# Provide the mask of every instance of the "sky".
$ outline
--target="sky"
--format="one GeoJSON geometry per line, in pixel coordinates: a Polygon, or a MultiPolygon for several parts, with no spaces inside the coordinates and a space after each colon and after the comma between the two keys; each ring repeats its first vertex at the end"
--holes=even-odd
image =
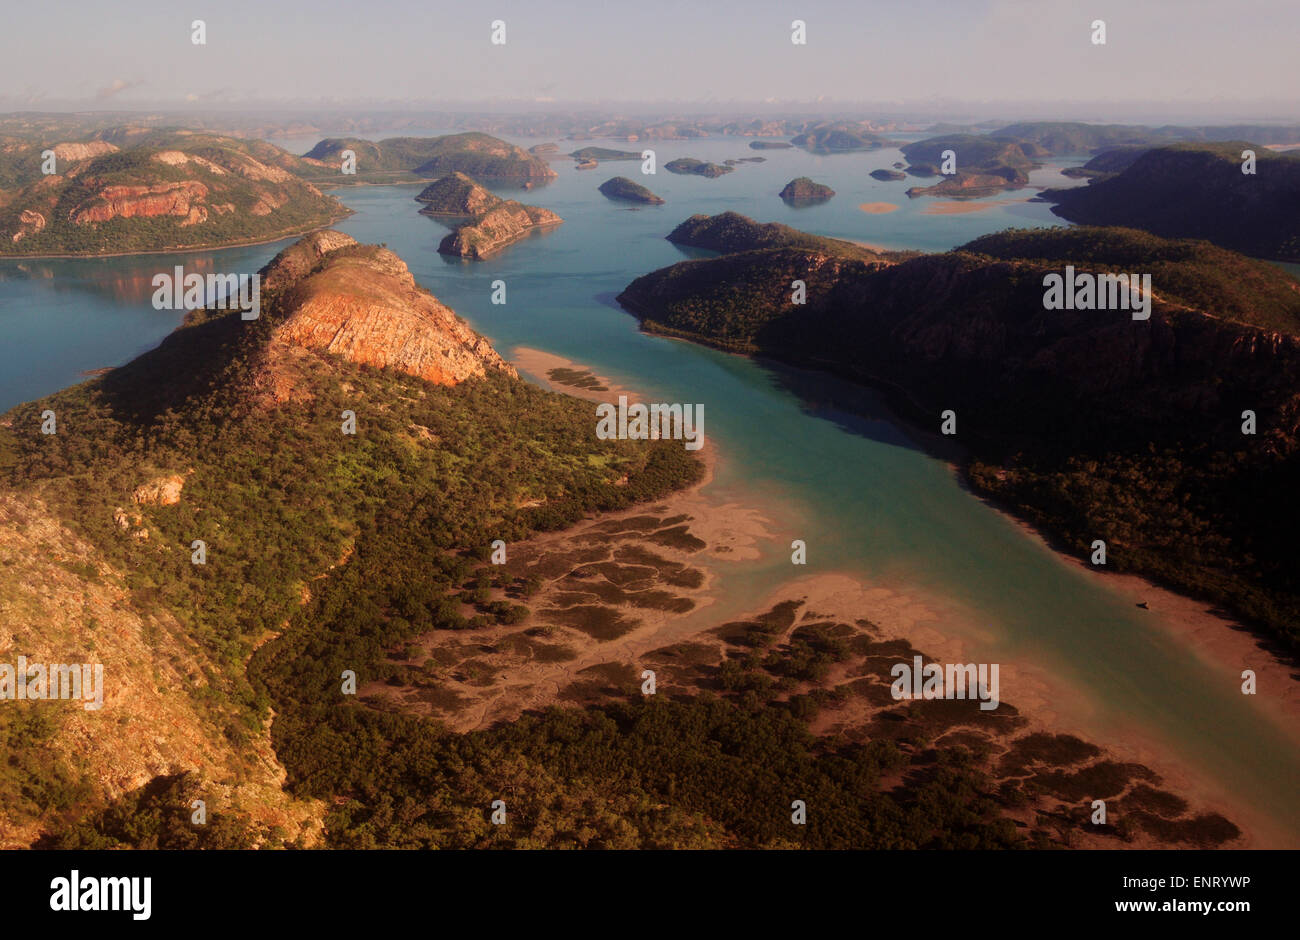
{"type": "Polygon", "coordinates": [[[900,109],[940,110],[955,103],[993,106],[1003,113],[1092,109],[1101,117],[1141,111],[1300,121],[1300,1],[1284,0],[697,0],[467,0],[454,4],[400,0],[125,0],[113,3],[66,0],[56,5],[7,2],[0,42],[0,110],[280,107],[436,107],[450,104],[688,103],[708,108],[755,104],[864,103],[900,109]],[[207,45],[191,43],[191,21],[206,21],[207,45]],[[806,22],[807,45],[791,44],[791,22],[806,22]],[[506,44],[490,43],[492,20],[506,22],[506,44]],[[1093,45],[1091,23],[1106,21],[1107,45],[1093,45]]]}

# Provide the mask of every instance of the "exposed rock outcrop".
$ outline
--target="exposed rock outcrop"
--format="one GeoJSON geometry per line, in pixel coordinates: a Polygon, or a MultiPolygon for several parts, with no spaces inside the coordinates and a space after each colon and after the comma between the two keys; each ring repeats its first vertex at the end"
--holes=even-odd
{"type": "Polygon", "coordinates": [[[490,343],[426,290],[418,286],[404,262],[395,253],[376,246],[362,246],[338,232],[320,232],[285,250],[264,271],[279,290],[287,289],[285,307],[268,350],[268,371],[261,382],[278,401],[294,396],[294,369],[284,367],[293,359],[293,349],[326,352],[360,364],[393,369],[439,384],[452,385],[493,370],[515,375],[515,370],[501,359],[490,343]],[[293,276],[307,267],[307,273],[293,276]]]}
{"type": "Polygon", "coordinates": [[[477,260],[488,257],[533,232],[551,228],[563,222],[559,216],[549,210],[524,205],[514,201],[507,201],[497,205],[482,215],[448,235],[439,245],[438,252],[477,260]]]}

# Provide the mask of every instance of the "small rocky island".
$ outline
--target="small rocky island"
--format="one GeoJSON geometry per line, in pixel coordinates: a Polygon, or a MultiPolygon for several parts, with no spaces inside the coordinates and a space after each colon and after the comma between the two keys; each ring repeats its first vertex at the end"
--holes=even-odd
{"type": "Polygon", "coordinates": [[[664,168],[670,172],[681,175],[698,175],[710,178],[715,178],[733,171],[733,167],[703,161],[693,158],[680,158],[664,164],[664,168]]]}
{"type": "Polygon", "coordinates": [[[503,200],[463,173],[453,172],[429,185],[415,198],[426,204],[419,212],[432,216],[466,219],[442,240],[438,248],[439,253],[479,260],[489,257],[536,230],[550,229],[563,221],[558,215],[545,209],[525,205],[512,200],[503,200]]]}
{"type": "Polygon", "coordinates": [[[479,216],[502,203],[501,199],[476,182],[466,174],[456,171],[433,182],[423,189],[415,198],[426,205],[419,211],[423,214],[437,216],[479,216]]]}
{"type": "Polygon", "coordinates": [[[868,175],[878,180],[885,181],[899,181],[906,178],[906,174],[901,171],[881,168],[873,171],[868,175]]]}
{"type": "Polygon", "coordinates": [[[612,199],[651,205],[664,205],[664,200],[645,187],[625,177],[613,177],[599,186],[599,191],[608,198],[612,199]]]}
{"type": "Polygon", "coordinates": [[[807,177],[799,177],[787,183],[780,193],[780,199],[792,205],[810,205],[825,202],[836,194],[829,186],[815,182],[807,177]]]}

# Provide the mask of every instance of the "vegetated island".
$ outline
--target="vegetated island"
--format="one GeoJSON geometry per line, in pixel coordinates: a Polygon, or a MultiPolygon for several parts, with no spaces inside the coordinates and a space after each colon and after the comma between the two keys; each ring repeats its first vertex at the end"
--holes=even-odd
{"type": "Polygon", "coordinates": [[[302,157],[311,169],[314,180],[332,185],[369,182],[408,182],[417,179],[433,179],[458,171],[477,179],[523,181],[534,183],[549,181],[558,175],[541,156],[484,133],[469,132],[429,138],[409,137],[388,138],[377,142],[356,138],[331,138],[322,140],[302,157]],[[356,174],[348,175],[341,172],[344,150],[356,154],[356,174]]]}
{"type": "Polygon", "coordinates": [[[502,199],[491,192],[467,175],[459,172],[454,172],[429,184],[414,198],[425,204],[420,210],[422,214],[460,217],[481,215],[502,203],[502,199]]]}
{"type": "Polygon", "coordinates": [[[545,209],[525,205],[513,200],[502,200],[465,174],[453,173],[429,185],[415,198],[425,204],[420,213],[430,215],[465,219],[439,243],[439,253],[477,260],[489,257],[534,232],[549,229],[564,222],[557,214],[545,209]]]}
{"type": "Polygon", "coordinates": [[[1107,569],[1141,574],[1231,609],[1293,651],[1300,647],[1300,577],[1289,535],[1300,527],[1300,502],[1288,497],[1300,468],[1300,283],[1276,267],[1200,241],[1172,241],[1132,229],[1091,228],[1015,231],[986,236],[955,250],[900,260],[846,256],[843,252],[743,237],[766,227],[717,216],[684,222],[693,230],[724,229],[737,237],[706,239],[704,246],[728,252],[716,258],[686,261],[638,278],[618,298],[649,330],[829,370],[882,386],[895,396],[900,408],[932,428],[945,408],[957,409],[960,441],[971,451],[962,468],[973,487],[1041,527],[1073,554],[1088,558],[1094,538],[1107,542],[1107,569]],[[1130,310],[1044,310],[1044,277],[1068,266],[1087,273],[1146,272],[1152,277],[1150,320],[1134,322],[1130,310]],[[798,278],[807,284],[807,304],[793,305],[789,284],[798,278]],[[1244,411],[1255,414],[1257,434],[1243,434],[1244,411]]]}
{"type": "Polygon", "coordinates": [[[580,162],[589,160],[610,161],[641,160],[643,155],[638,151],[622,151],[603,147],[591,146],[571,152],[569,156],[574,158],[580,162]]]}
{"type": "Polygon", "coordinates": [[[798,206],[818,204],[827,201],[835,195],[834,190],[823,184],[817,183],[807,177],[800,177],[790,181],[780,192],[780,198],[789,204],[798,206]]]}
{"type": "Polygon", "coordinates": [[[1081,224],[1130,226],[1173,238],[1200,238],[1249,255],[1280,261],[1300,262],[1300,155],[1274,153],[1259,145],[1239,141],[1213,144],[1185,143],[1138,152],[1102,153],[1084,165],[1100,174],[1086,186],[1044,191],[1043,198],[1054,203],[1053,212],[1064,218],[1081,224]],[[1243,154],[1247,149],[1255,152],[1255,174],[1243,173],[1243,154]]]}
{"type": "Polygon", "coordinates": [[[613,177],[601,184],[598,188],[601,193],[607,197],[612,199],[651,205],[664,205],[664,200],[644,186],[625,177],[613,177]]]}
{"type": "Polygon", "coordinates": [[[748,146],[752,149],[758,150],[775,149],[792,149],[795,145],[789,142],[769,141],[763,141],[751,141],[748,146]]]}
{"type": "Polygon", "coordinates": [[[1071,178],[1094,179],[1112,176],[1125,169],[1151,148],[1142,146],[1128,146],[1102,150],[1081,166],[1066,167],[1061,170],[1061,175],[1071,178]]]}
{"type": "Polygon", "coordinates": [[[736,212],[726,212],[711,216],[701,214],[693,215],[675,228],[666,238],[675,244],[725,253],[733,253],[754,250],[795,249],[808,253],[819,253],[869,262],[900,260],[914,256],[916,252],[883,252],[844,240],[809,234],[780,223],[759,223],[736,212]]]}
{"type": "Polygon", "coordinates": [[[7,151],[0,173],[15,186],[0,192],[0,255],[99,255],[217,247],[275,240],[326,225],[351,213],[339,202],[293,172],[301,163],[296,157],[269,144],[210,135],[159,133],[124,141],[124,148],[104,139],[59,144],[53,148],[56,173],[43,175],[40,144],[7,151]]]}
{"type": "Polygon", "coordinates": [[[1219,846],[1240,834],[1222,815],[1197,813],[1142,766],[1117,763],[1085,740],[1033,730],[1009,702],[987,713],[974,701],[894,701],[889,664],[924,654],[862,616],[828,617],[796,597],[702,632],[694,642],[657,646],[633,635],[642,614],[690,612],[705,582],[695,516],[666,509],[676,492],[701,480],[701,463],[676,440],[603,441],[594,434],[591,404],[524,383],[486,340],[416,283],[398,255],[327,230],[297,242],[265,266],[262,316],[247,323],[235,312],[196,310],[157,348],[106,375],[12,410],[0,421],[0,591],[22,611],[28,649],[76,648],[92,632],[96,657],[113,677],[113,721],[136,732],[104,735],[93,712],[0,709],[0,731],[10,743],[39,737],[42,748],[14,747],[0,786],[7,844],[67,849],[154,848],[790,847],[789,792],[812,793],[846,810],[825,826],[812,816],[799,844],[809,848],[1052,847],[1084,838],[1219,846]],[[503,697],[523,677],[546,704],[467,733],[474,712],[503,697]],[[1085,805],[1042,823],[1056,802],[1101,780],[1118,823],[1092,826],[1085,805]],[[489,828],[481,808],[504,784],[521,811],[509,829],[489,828]],[[820,713],[858,718],[852,734],[827,734],[820,713]],[[643,661],[661,674],[660,696],[640,694],[643,661]],[[44,410],[61,416],[58,439],[39,433],[44,410]],[[195,798],[208,799],[208,825],[189,823],[195,798]],[[507,565],[488,563],[498,538],[510,547],[507,565]],[[205,565],[192,564],[195,538],[209,540],[205,565]]]}
{"type": "Polygon", "coordinates": [[[734,167],[702,161],[695,158],[679,158],[664,164],[664,168],[670,172],[680,175],[697,175],[709,178],[715,178],[734,171],[734,167]]]}
{"type": "Polygon", "coordinates": [[[875,170],[871,171],[870,176],[881,181],[899,181],[906,178],[906,174],[902,171],[885,168],[875,170]]]}
{"type": "Polygon", "coordinates": [[[907,190],[908,197],[941,196],[960,199],[985,197],[1002,191],[1022,188],[1028,183],[1028,171],[1040,165],[1035,159],[1044,152],[1033,144],[974,135],[947,135],[904,145],[901,149],[908,161],[907,172],[915,176],[927,177],[939,175],[943,167],[945,151],[953,151],[956,173],[947,175],[937,184],[926,187],[913,187],[907,190]]]}
{"type": "Polygon", "coordinates": [[[879,149],[888,142],[885,138],[873,132],[866,125],[848,122],[819,124],[792,138],[791,143],[814,153],[823,154],[846,153],[879,149]]]}

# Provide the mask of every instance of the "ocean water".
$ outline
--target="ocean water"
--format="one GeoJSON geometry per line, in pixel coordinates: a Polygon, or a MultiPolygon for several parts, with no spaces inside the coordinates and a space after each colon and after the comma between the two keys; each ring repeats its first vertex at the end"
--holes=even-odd
{"type": "MultiPolygon", "coordinates": [[[[712,487],[718,497],[771,506],[775,538],[758,560],[728,567],[723,598],[708,616],[725,616],[758,606],[774,586],[795,575],[841,572],[943,598],[962,617],[932,627],[959,636],[971,661],[1031,664],[1089,707],[1078,730],[1105,745],[1135,734],[1269,820],[1268,844],[1300,845],[1300,756],[1294,739],[1240,692],[1232,674],[1208,665],[1095,574],[1069,565],[965,490],[946,463],[926,453],[870,394],[843,382],[641,333],[613,299],[634,277],[688,256],[663,237],[689,215],[729,210],[811,231],[892,248],[944,250],[994,230],[1062,224],[1045,204],[1024,202],[1027,191],[993,196],[978,213],[933,214],[933,200],[908,200],[903,191],[919,181],[877,182],[868,173],[902,159],[896,149],[822,157],[795,150],[752,151],[743,139],[653,142],[660,171],[646,179],[635,161],[603,163],[594,170],[576,171],[568,158],[554,161],[560,179],[527,192],[503,188],[500,193],[554,210],[566,223],[479,263],[446,258],[435,252],[448,227],[418,213],[417,186],[360,187],[335,191],[356,214],[336,226],[364,242],[383,242],[405,259],[418,281],[485,333],[506,356],[518,345],[553,351],[663,401],[703,404],[706,437],[726,458],[712,487]],[[761,155],[768,159],[716,179],[668,174],[661,165],[680,155],[715,161],[761,155]],[[605,199],[595,187],[616,174],[641,181],[667,201],[662,207],[632,207],[605,199]],[[788,208],[776,194],[797,175],[829,184],[838,194],[826,204],[803,209],[788,208]],[[788,545],[796,537],[808,543],[808,569],[791,570],[788,545]],[[507,304],[491,304],[492,281],[506,281],[507,304]],[[888,213],[864,213],[864,202],[897,205],[888,213]]],[[[0,410],[80,380],[82,370],[118,364],[160,341],[180,316],[150,308],[148,277],[177,263],[234,272],[255,271],[285,243],[217,252],[91,260],[0,262],[0,410]]],[[[1058,173],[1071,159],[1036,170],[1031,185],[1075,185],[1058,173]]],[[[591,144],[631,150],[643,144],[593,141],[561,145],[562,151],[591,144]]],[[[1003,681],[1002,699],[1015,704],[1017,690],[1003,681]]],[[[302,153],[315,139],[280,142],[302,153]]]]}

